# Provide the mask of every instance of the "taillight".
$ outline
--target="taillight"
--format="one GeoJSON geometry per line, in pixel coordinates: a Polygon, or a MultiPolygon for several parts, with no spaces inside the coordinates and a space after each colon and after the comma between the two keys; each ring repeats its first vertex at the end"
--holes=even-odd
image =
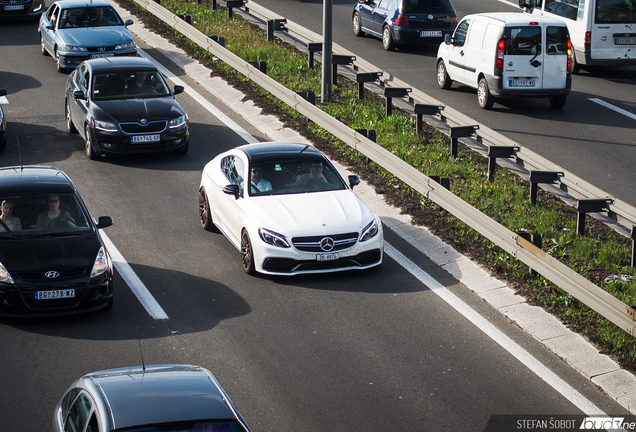
{"type": "Polygon", "coordinates": [[[568,38],[567,43],[567,69],[568,73],[570,73],[572,66],[572,56],[573,54],[571,41],[568,38]]]}
{"type": "Polygon", "coordinates": [[[498,43],[497,45],[496,60],[496,71],[503,72],[504,58],[504,54],[505,42],[502,38],[498,43]]]}
{"type": "Polygon", "coordinates": [[[394,24],[399,25],[408,25],[409,23],[409,19],[408,15],[406,15],[398,14],[395,20],[394,19],[394,24]]]}
{"type": "Polygon", "coordinates": [[[457,15],[456,14],[452,14],[450,18],[450,23],[451,25],[455,25],[459,23],[458,22],[457,15]]]}
{"type": "Polygon", "coordinates": [[[585,33],[584,42],[584,49],[587,50],[591,49],[591,32],[589,31],[585,33]]]}

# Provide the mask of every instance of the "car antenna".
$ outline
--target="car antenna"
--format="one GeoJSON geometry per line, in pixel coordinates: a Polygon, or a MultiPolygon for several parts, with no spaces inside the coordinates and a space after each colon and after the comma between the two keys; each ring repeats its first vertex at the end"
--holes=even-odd
{"type": "Polygon", "coordinates": [[[139,335],[138,327],[136,326],[139,347],[141,359],[142,366],[142,370],[145,374],[145,364],[144,360],[143,355],[140,338],[139,335]]]}

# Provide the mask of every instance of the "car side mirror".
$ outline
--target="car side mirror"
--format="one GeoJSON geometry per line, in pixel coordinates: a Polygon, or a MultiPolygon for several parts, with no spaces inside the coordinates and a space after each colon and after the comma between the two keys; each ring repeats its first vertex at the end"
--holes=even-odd
{"type": "Polygon", "coordinates": [[[222,189],[225,194],[232,195],[237,199],[238,199],[241,194],[240,191],[239,185],[234,184],[230,184],[222,187],[222,189]]]}
{"type": "Polygon", "coordinates": [[[0,96],[6,96],[7,94],[7,90],[5,89],[0,89],[0,96]]]}
{"type": "Polygon", "coordinates": [[[450,33],[446,33],[444,36],[444,41],[447,45],[451,43],[451,37],[452,37],[450,33]]]}
{"type": "Polygon", "coordinates": [[[183,86],[175,85],[174,88],[174,94],[176,95],[184,92],[184,88],[183,86]]]}
{"type": "Polygon", "coordinates": [[[349,175],[348,178],[351,189],[354,189],[352,188],[360,183],[360,179],[358,175],[349,175]]]}
{"type": "Polygon", "coordinates": [[[73,92],[73,97],[76,99],[85,100],[86,98],[85,92],[81,90],[77,90],[73,92]]]}
{"type": "Polygon", "coordinates": [[[133,24],[133,20],[131,19],[127,19],[125,22],[125,26],[128,26],[133,24]]]}
{"type": "Polygon", "coordinates": [[[111,226],[113,223],[112,218],[109,216],[100,216],[98,219],[97,229],[102,229],[111,226]]]}
{"type": "Polygon", "coordinates": [[[45,28],[49,30],[55,30],[54,25],[50,24],[47,24],[45,28]]]}

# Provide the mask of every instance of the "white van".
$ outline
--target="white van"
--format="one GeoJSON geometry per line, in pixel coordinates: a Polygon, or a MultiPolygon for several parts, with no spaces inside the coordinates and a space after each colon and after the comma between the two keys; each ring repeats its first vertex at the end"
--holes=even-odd
{"type": "Polygon", "coordinates": [[[552,108],[562,108],[571,89],[571,77],[570,72],[572,53],[567,26],[558,19],[531,15],[524,13],[484,13],[465,16],[458,25],[452,36],[448,34],[438,50],[437,61],[437,81],[440,88],[448,89],[454,81],[477,89],[479,106],[489,110],[493,105],[495,98],[520,98],[535,97],[548,98],[552,108]]]}
{"type": "Polygon", "coordinates": [[[555,17],[565,22],[569,30],[574,51],[572,73],[578,73],[581,65],[598,66],[625,66],[636,65],[636,0],[519,0],[519,5],[535,15],[555,17]]]}

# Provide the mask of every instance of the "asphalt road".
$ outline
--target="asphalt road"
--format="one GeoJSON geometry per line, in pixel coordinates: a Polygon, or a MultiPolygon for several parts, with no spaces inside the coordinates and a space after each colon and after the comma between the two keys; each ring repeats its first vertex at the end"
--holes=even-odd
{"type": "MultiPolygon", "coordinates": [[[[7,150],[1,155],[3,165],[51,164],[64,169],[76,183],[94,217],[109,214],[115,223],[104,231],[170,318],[154,321],[119,275],[115,274],[116,298],[112,311],[52,319],[0,319],[0,431],[48,431],[55,404],[74,379],[89,371],[140,364],[142,351],[145,364],[192,363],[209,368],[219,379],[255,431],[320,431],[336,429],[346,431],[482,431],[491,414],[582,414],[575,404],[547,384],[388,256],[382,266],[371,271],[288,278],[249,277],[242,272],[239,253],[219,234],[205,232],[198,223],[197,192],[202,167],[219,152],[243,143],[240,137],[186,94],[177,96],[190,116],[191,145],[189,154],[181,156],[170,154],[107,158],[96,162],[86,159],[81,138],[65,131],[63,100],[67,75],[55,72],[53,59],[40,55],[35,23],[8,23],[0,26],[0,86],[8,89],[9,105],[4,105],[9,127],[7,150]]],[[[625,415],[625,410],[471,292],[388,230],[385,239],[605,413],[625,415]]],[[[172,71],[254,136],[264,140],[260,133],[174,67],[172,71]]]]}
{"type": "MultiPolygon", "coordinates": [[[[436,57],[438,44],[420,47],[407,47],[391,52],[384,51],[380,40],[369,36],[358,38],[353,35],[351,20],[354,2],[350,0],[333,0],[333,41],[359,56],[371,62],[381,70],[397,77],[445,104],[454,108],[539,154],[619,199],[636,207],[636,172],[633,168],[636,161],[636,118],[636,67],[619,67],[584,70],[573,78],[572,92],[562,110],[552,109],[546,99],[498,100],[490,112],[478,108],[476,90],[456,84],[449,90],[439,90],[436,80],[436,57]],[[602,106],[591,100],[596,98],[631,113],[631,118],[602,106]]],[[[322,35],[322,0],[254,0],[259,4],[317,33],[322,35]]],[[[473,1],[469,0],[451,0],[460,19],[469,13],[488,12],[511,12],[520,10],[516,1],[496,0],[473,1]]]]}

